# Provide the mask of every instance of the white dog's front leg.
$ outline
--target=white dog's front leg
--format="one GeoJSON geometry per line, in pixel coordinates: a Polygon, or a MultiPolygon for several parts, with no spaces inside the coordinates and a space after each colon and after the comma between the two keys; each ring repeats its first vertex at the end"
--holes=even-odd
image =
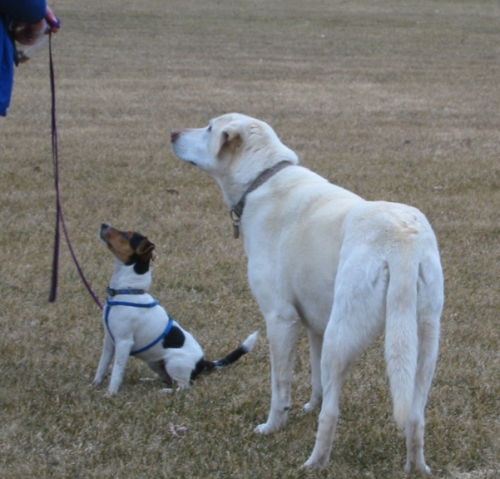
{"type": "Polygon", "coordinates": [[[104,378],[106,374],[112,359],[114,352],[114,343],[109,335],[106,331],[103,343],[103,348],[101,356],[95,376],[92,385],[96,386],[100,384],[104,378]]]}
{"type": "Polygon", "coordinates": [[[290,393],[298,335],[299,321],[295,318],[289,319],[276,315],[266,318],[268,340],[270,348],[272,393],[270,410],[267,422],[256,427],[255,432],[261,434],[268,434],[281,428],[286,422],[291,403],[291,393],[290,393]]]}
{"type": "Polygon", "coordinates": [[[123,379],[124,374],[127,362],[134,343],[133,344],[133,340],[120,340],[115,346],[115,358],[111,376],[111,378],[107,393],[111,396],[115,395],[118,391],[123,379]]]}

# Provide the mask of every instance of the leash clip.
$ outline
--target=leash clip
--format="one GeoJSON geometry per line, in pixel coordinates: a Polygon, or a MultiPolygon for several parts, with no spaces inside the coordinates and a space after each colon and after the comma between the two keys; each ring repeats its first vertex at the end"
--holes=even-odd
{"type": "Polygon", "coordinates": [[[238,214],[233,208],[230,212],[230,216],[232,221],[233,229],[233,236],[236,240],[240,237],[239,236],[240,216],[238,214]]]}

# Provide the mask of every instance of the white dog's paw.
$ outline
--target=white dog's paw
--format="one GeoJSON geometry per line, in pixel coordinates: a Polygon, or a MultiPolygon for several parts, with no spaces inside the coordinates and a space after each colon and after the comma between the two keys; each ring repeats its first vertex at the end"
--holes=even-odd
{"type": "Polygon", "coordinates": [[[90,385],[90,387],[96,387],[103,383],[104,376],[102,377],[95,377],[90,385]]]}
{"type": "Polygon", "coordinates": [[[317,407],[317,403],[308,402],[302,407],[302,411],[307,414],[311,413],[317,407]]]}
{"type": "Polygon", "coordinates": [[[322,464],[321,462],[311,460],[311,458],[310,458],[299,468],[302,470],[323,470],[326,466],[326,464],[322,464]]]}
{"type": "Polygon", "coordinates": [[[302,411],[305,413],[309,413],[313,411],[320,405],[322,400],[322,396],[321,393],[315,392],[313,391],[308,402],[302,407],[302,411]]]}
{"type": "Polygon", "coordinates": [[[407,464],[405,467],[405,473],[409,474],[414,471],[415,471],[421,474],[431,474],[432,472],[431,468],[425,464],[424,464],[420,467],[411,467],[413,466],[407,464]]]}
{"type": "Polygon", "coordinates": [[[259,425],[254,429],[254,433],[262,435],[267,435],[277,430],[278,428],[272,426],[267,423],[266,423],[259,425]]]}
{"type": "Polygon", "coordinates": [[[158,394],[170,394],[174,392],[175,391],[171,388],[165,388],[160,390],[159,389],[158,394]]]}

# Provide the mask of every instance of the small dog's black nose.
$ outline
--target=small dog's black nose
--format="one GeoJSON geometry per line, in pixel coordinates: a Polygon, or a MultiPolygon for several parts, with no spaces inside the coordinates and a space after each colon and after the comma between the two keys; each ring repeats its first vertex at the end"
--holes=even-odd
{"type": "Polygon", "coordinates": [[[99,232],[101,237],[112,227],[110,225],[104,222],[101,225],[99,232]]]}
{"type": "Polygon", "coordinates": [[[173,143],[180,137],[181,133],[181,131],[177,130],[173,130],[171,133],[171,142],[173,143]]]}
{"type": "Polygon", "coordinates": [[[102,240],[104,240],[104,236],[111,226],[108,224],[103,222],[101,225],[99,232],[99,238],[102,240]]]}

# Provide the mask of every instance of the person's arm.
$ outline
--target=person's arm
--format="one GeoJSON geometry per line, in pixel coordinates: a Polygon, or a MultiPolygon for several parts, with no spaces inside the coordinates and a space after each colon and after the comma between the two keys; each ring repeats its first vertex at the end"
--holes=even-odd
{"type": "Polygon", "coordinates": [[[50,8],[46,5],[45,0],[0,0],[0,10],[7,9],[12,20],[12,24],[15,40],[24,45],[32,45],[42,36],[49,31],[53,33],[57,32],[59,28],[59,23],[57,18],[50,8]],[[15,3],[15,8],[5,8],[5,4],[12,6],[13,2],[15,3]],[[25,8],[20,11],[20,6],[24,4],[25,8]],[[36,18],[39,20],[31,21],[27,21],[27,19],[32,20],[36,18]],[[42,18],[39,17],[41,11],[43,11],[42,18]]]}
{"type": "Polygon", "coordinates": [[[3,15],[9,15],[13,21],[20,23],[36,24],[46,17],[47,9],[46,0],[0,0],[0,13],[3,15]]]}

